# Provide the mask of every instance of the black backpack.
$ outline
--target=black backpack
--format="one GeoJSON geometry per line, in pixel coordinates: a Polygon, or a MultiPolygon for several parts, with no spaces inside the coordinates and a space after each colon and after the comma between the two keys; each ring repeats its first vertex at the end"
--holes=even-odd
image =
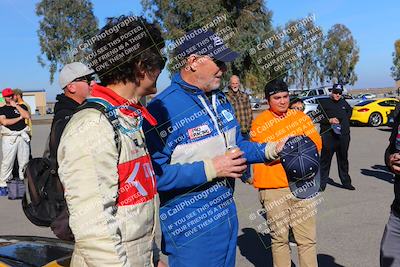
{"type": "MultiPolygon", "coordinates": [[[[49,227],[55,220],[58,216],[62,217],[66,217],[66,227],[68,230],[68,220],[69,218],[67,206],[64,196],[64,190],[58,175],[57,151],[50,149],[50,158],[34,158],[27,163],[24,173],[24,180],[26,187],[26,192],[22,200],[22,208],[27,218],[35,225],[49,227]],[[67,211],[67,215],[59,216],[63,212],[67,211]]],[[[93,108],[102,112],[113,126],[114,132],[114,138],[120,154],[120,140],[119,131],[117,130],[118,120],[114,112],[108,112],[105,106],[96,102],[86,102],[78,107],[75,112],[88,108],[93,108]]],[[[50,148],[58,148],[56,133],[54,129],[63,123],[66,125],[72,116],[68,116],[63,120],[54,121],[50,134],[50,148]]],[[[65,239],[71,240],[68,238],[60,238],[65,239]]]]}

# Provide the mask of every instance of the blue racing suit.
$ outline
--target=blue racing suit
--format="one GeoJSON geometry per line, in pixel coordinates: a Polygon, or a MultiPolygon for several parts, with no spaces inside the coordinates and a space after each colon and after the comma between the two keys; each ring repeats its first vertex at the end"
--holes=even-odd
{"type": "Polygon", "coordinates": [[[144,127],[148,148],[152,158],[153,165],[157,178],[157,187],[160,197],[160,221],[162,233],[162,252],[168,256],[169,265],[173,267],[186,266],[234,266],[238,228],[238,222],[236,208],[233,198],[233,192],[225,178],[217,178],[211,159],[226,152],[228,147],[237,145],[243,151],[248,163],[259,163],[276,158],[276,154],[266,157],[266,146],[269,153],[271,145],[252,143],[242,138],[239,124],[235,118],[233,109],[223,93],[219,89],[207,95],[204,91],[183,81],[180,74],[175,74],[172,80],[172,84],[152,100],[148,106],[148,110],[158,120],[158,126],[153,127],[145,123],[144,127]]]}

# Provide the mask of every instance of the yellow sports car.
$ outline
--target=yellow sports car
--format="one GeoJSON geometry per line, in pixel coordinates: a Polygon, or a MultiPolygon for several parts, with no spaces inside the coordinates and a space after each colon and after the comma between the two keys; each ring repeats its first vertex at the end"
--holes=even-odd
{"type": "Polygon", "coordinates": [[[369,99],[356,104],[353,108],[352,116],[350,120],[357,123],[369,124],[371,126],[376,127],[383,124],[387,124],[388,120],[387,114],[394,110],[396,106],[399,102],[399,100],[392,98],[383,98],[381,99],[369,99]]]}
{"type": "Polygon", "coordinates": [[[73,243],[53,238],[30,236],[0,236],[0,267],[43,267],[66,267],[70,266],[70,261],[73,251],[74,245],[73,243]]]}

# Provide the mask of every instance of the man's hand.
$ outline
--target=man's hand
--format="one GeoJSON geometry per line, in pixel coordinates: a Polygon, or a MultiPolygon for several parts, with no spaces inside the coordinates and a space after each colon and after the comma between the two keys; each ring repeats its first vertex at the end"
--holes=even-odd
{"type": "Polygon", "coordinates": [[[168,265],[163,262],[164,261],[159,260],[157,266],[158,267],[168,267],[168,265]]]}
{"type": "Polygon", "coordinates": [[[400,174],[400,153],[394,153],[389,156],[389,166],[394,173],[396,174],[400,174]]]}
{"type": "Polygon", "coordinates": [[[217,173],[217,177],[223,177],[240,178],[245,170],[246,170],[247,165],[246,164],[246,159],[241,157],[245,154],[241,151],[239,150],[237,151],[232,153],[228,153],[225,155],[217,156],[212,159],[213,164],[215,169],[217,173]]]}
{"type": "Polygon", "coordinates": [[[10,104],[12,107],[16,107],[17,104],[16,103],[14,100],[10,100],[10,104]]]}
{"type": "Polygon", "coordinates": [[[330,118],[329,120],[330,124],[339,124],[340,122],[336,117],[334,118],[330,118]]]}
{"type": "Polygon", "coordinates": [[[283,150],[284,146],[289,138],[293,136],[289,136],[287,137],[286,137],[278,142],[277,143],[275,148],[275,152],[278,154],[283,150]]]}

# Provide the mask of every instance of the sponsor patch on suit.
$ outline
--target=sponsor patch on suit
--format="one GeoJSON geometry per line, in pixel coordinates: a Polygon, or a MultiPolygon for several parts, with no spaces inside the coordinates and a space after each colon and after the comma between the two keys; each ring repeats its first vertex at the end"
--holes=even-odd
{"type": "Polygon", "coordinates": [[[208,135],[212,132],[211,131],[210,127],[206,124],[205,124],[203,125],[202,125],[189,129],[188,132],[189,137],[191,140],[203,137],[204,136],[208,135]]]}

